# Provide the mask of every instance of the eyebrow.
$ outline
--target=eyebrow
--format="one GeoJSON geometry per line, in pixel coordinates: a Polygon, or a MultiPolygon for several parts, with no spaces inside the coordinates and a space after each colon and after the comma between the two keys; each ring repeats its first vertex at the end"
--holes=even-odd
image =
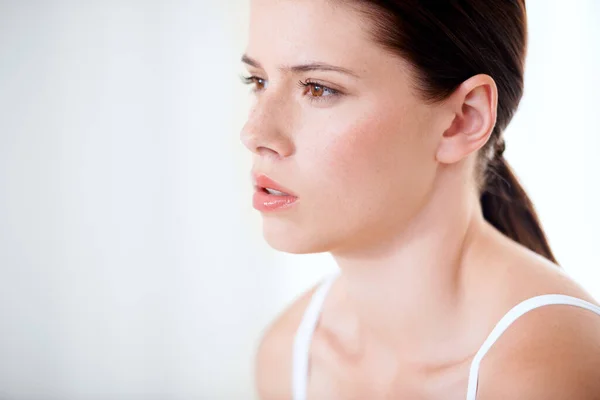
{"type": "MultiPolygon", "coordinates": [[[[325,71],[331,71],[343,73],[351,76],[359,78],[359,76],[354,72],[348,69],[342,67],[336,66],[330,64],[319,62],[310,63],[292,66],[279,66],[278,69],[284,71],[299,72],[318,71],[316,70],[325,71]]],[[[259,62],[244,54],[241,59],[242,62],[253,67],[263,69],[259,62]]]]}

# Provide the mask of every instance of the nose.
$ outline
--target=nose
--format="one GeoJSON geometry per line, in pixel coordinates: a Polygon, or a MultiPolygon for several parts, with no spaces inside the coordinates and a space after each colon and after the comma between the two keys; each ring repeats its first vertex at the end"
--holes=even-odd
{"type": "Polygon", "coordinates": [[[258,100],[251,110],[247,120],[240,133],[241,142],[252,152],[257,155],[272,156],[279,158],[289,157],[294,151],[294,147],[290,132],[289,118],[286,117],[285,105],[277,102],[273,99],[262,98],[258,100]],[[283,122],[287,119],[287,123],[283,122]]]}

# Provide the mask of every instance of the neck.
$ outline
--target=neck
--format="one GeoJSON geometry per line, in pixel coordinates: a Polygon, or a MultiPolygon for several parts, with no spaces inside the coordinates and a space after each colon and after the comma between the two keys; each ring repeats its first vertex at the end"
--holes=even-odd
{"type": "Polygon", "coordinates": [[[349,304],[357,317],[361,332],[375,338],[381,343],[403,349],[410,343],[411,352],[422,350],[432,352],[436,343],[447,347],[453,332],[459,335],[459,317],[465,294],[465,282],[469,281],[470,266],[477,267],[477,248],[481,248],[481,233],[486,226],[479,204],[479,199],[475,191],[448,180],[447,185],[439,185],[428,202],[414,218],[402,229],[374,239],[367,245],[331,252],[342,272],[341,279],[349,304]]]}

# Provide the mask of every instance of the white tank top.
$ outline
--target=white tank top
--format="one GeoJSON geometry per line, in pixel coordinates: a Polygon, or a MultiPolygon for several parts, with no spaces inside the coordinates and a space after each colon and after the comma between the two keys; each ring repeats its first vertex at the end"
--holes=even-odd
{"type": "MultiPolygon", "coordinates": [[[[313,295],[296,333],[293,348],[292,383],[293,400],[306,400],[307,391],[310,344],[319,318],[324,301],[329,290],[339,273],[337,270],[322,282],[313,295]]],[[[523,301],[507,312],[498,322],[480,348],[471,363],[467,390],[467,400],[476,400],[479,369],[481,361],[492,346],[509,326],[522,315],[534,309],[548,305],[569,305],[583,308],[596,313],[600,316],[600,307],[578,298],[560,294],[546,294],[533,297],[523,301]]]]}

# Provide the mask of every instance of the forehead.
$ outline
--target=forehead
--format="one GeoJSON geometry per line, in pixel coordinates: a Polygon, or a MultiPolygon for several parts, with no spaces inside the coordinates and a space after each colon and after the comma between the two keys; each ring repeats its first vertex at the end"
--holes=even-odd
{"type": "Polygon", "coordinates": [[[353,8],[341,1],[329,0],[251,0],[249,37],[246,54],[256,59],[265,66],[279,64],[293,64],[310,61],[327,62],[353,68],[358,72],[369,67],[369,61],[376,61],[385,56],[384,52],[371,38],[368,22],[353,8]]]}

